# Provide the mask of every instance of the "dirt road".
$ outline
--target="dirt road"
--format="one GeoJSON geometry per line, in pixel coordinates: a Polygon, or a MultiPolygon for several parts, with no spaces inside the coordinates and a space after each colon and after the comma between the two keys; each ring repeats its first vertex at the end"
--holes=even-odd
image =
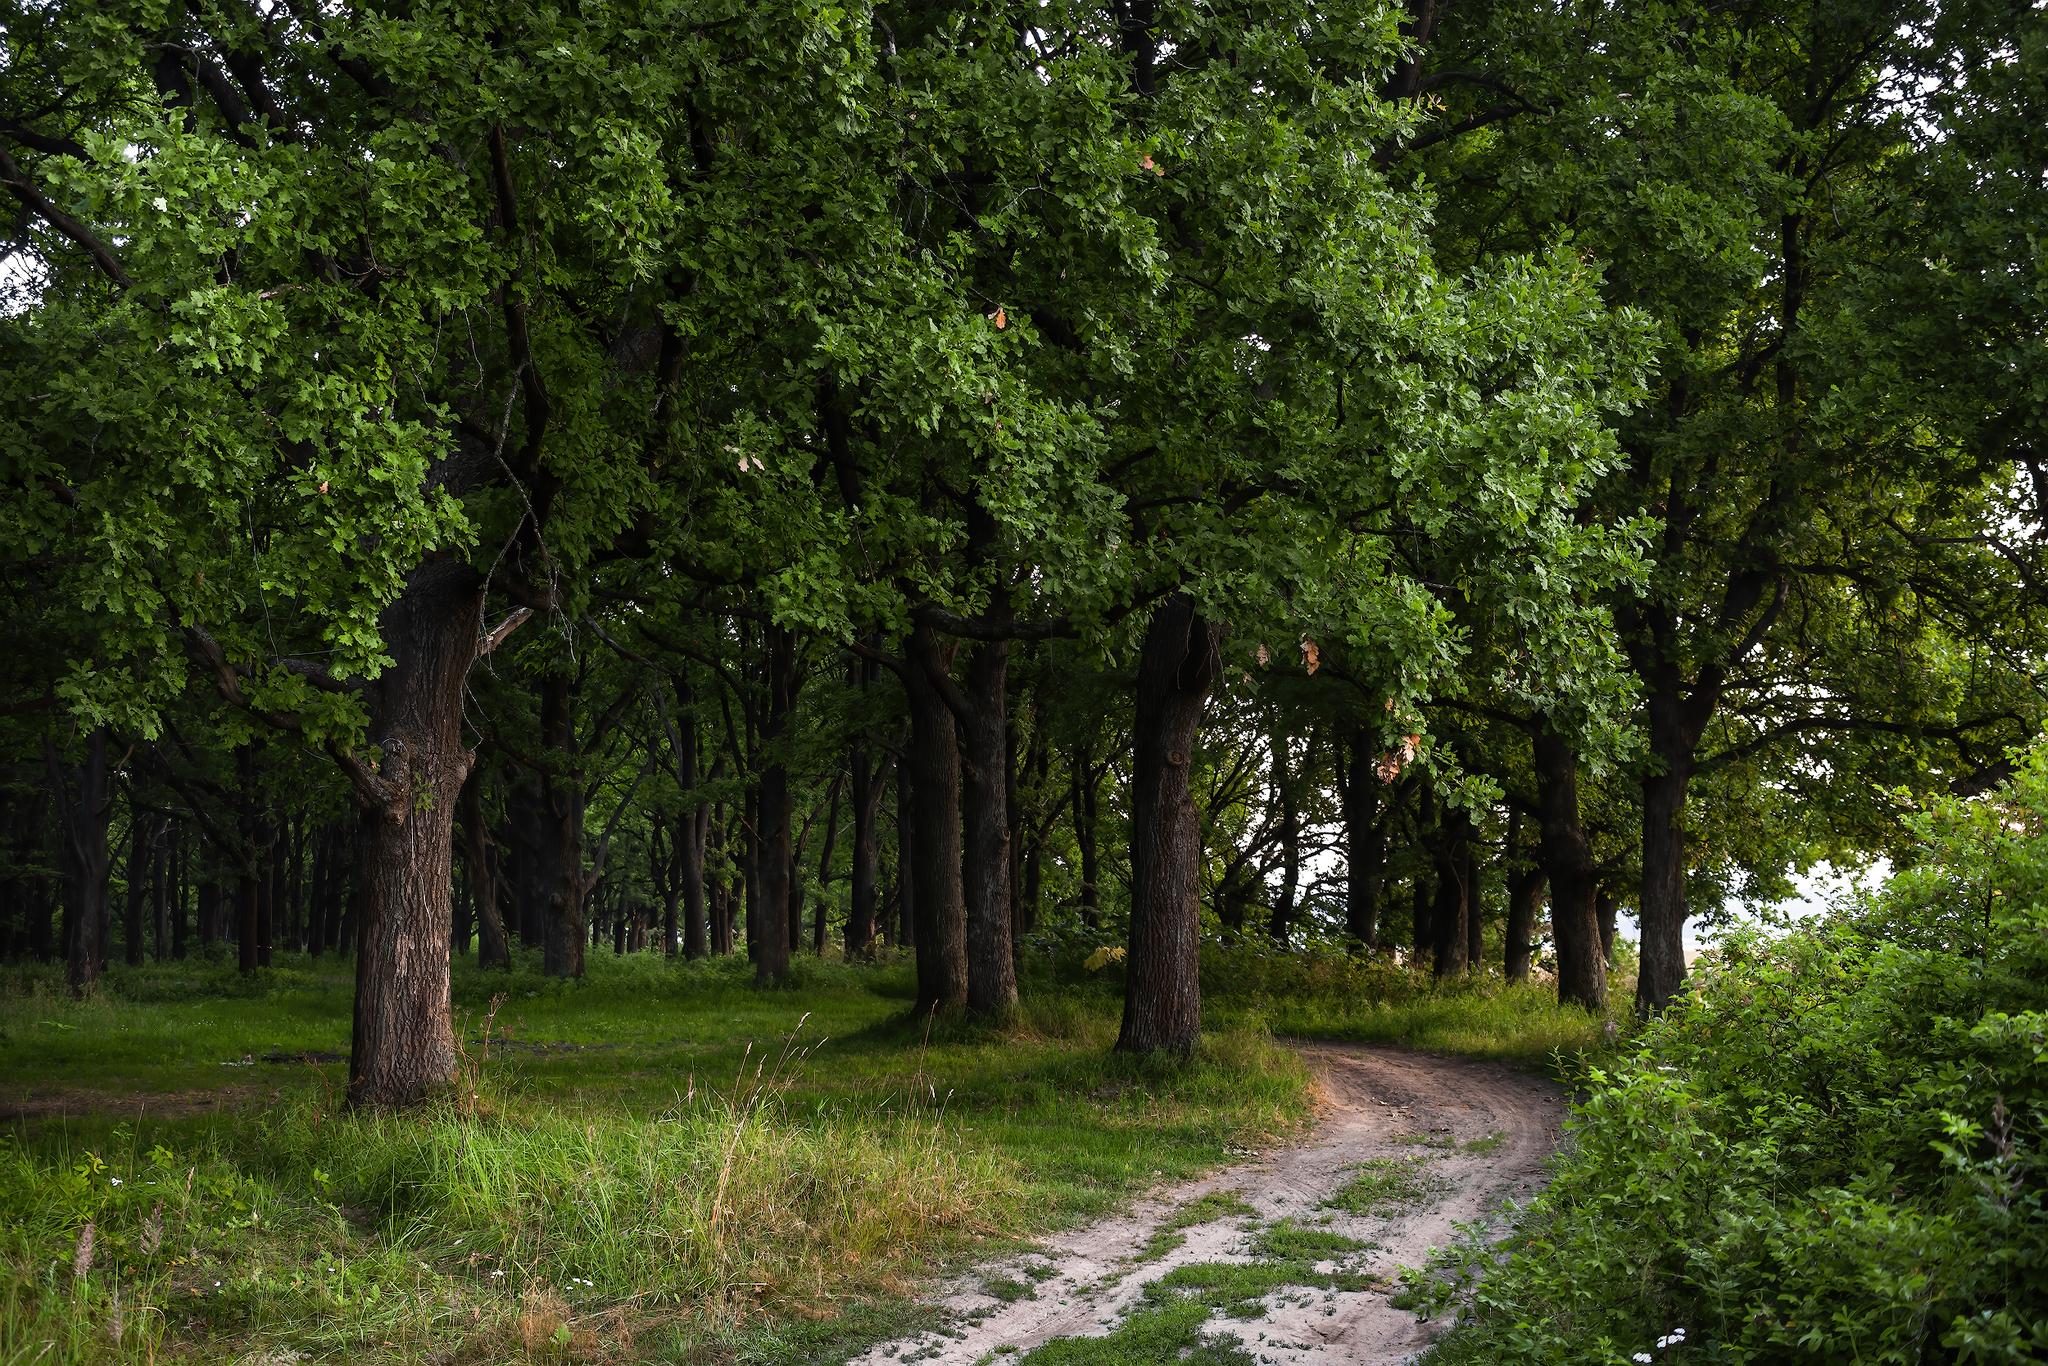
{"type": "Polygon", "coordinates": [[[1524,1201],[1540,1186],[1566,1110],[1558,1087],[1507,1067],[1371,1046],[1313,1044],[1300,1049],[1324,1079],[1326,1110],[1307,1142],[1264,1154],[1189,1185],[1154,1192],[1129,1214],[1047,1239],[1039,1251],[988,1265],[945,1289],[942,1303],[956,1315],[952,1332],[885,1344],[856,1359],[862,1366],[909,1361],[966,1366],[988,1359],[1009,1361],[1055,1339],[1105,1336],[1149,1302],[1144,1288],[1182,1268],[1212,1267],[1176,1278],[1223,1275],[1217,1268],[1252,1267],[1272,1254],[1275,1224],[1358,1249],[1316,1263],[1323,1287],[1286,1286],[1207,1321],[1207,1335],[1235,1335],[1255,1362],[1372,1364],[1405,1362],[1430,1344],[1435,1326],[1389,1304],[1397,1266],[1421,1267],[1430,1248],[1454,1241],[1454,1224],[1476,1221],[1511,1197],[1524,1201]],[[1176,1230],[1186,1241],[1164,1251],[1176,1230]]]}

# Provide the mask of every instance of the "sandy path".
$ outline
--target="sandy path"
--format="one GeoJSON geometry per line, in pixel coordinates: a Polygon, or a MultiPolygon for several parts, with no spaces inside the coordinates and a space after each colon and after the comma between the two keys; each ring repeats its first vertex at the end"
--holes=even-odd
{"type": "Polygon", "coordinates": [[[1299,1049],[1323,1077],[1326,1105],[1312,1136],[1299,1146],[1273,1151],[1191,1184],[1152,1192],[1128,1215],[1048,1238],[1037,1252],[989,1264],[945,1288],[940,1302],[957,1316],[953,1333],[882,1344],[854,1360],[862,1366],[913,1359],[939,1366],[971,1366],[1000,1347],[1028,1350],[1054,1338],[1106,1335],[1147,1284],[1182,1264],[1251,1261],[1242,1219],[1231,1219],[1189,1228],[1183,1246],[1157,1260],[1135,1265],[1130,1260],[1170,1212],[1210,1192],[1236,1192],[1267,1221],[1292,1215],[1350,1237],[1378,1244],[1361,1266],[1382,1279],[1367,1291],[1284,1290],[1266,1299],[1267,1314],[1253,1322],[1213,1317],[1207,1331],[1236,1334],[1261,1363],[1400,1363],[1429,1345],[1435,1327],[1387,1304],[1396,1266],[1422,1266],[1429,1248],[1452,1242],[1455,1223],[1470,1223],[1511,1197],[1525,1201],[1540,1185],[1566,1109],[1559,1087],[1504,1066],[1365,1045],[1306,1044],[1299,1049]],[[1365,1159],[1427,1155],[1446,1192],[1389,1214],[1361,1216],[1317,1208],[1365,1159]],[[1004,1303],[981,1289],[994,1278],[1037,1283],[1034,1294],[1004,1303]],[[1500,1135],[1476,1153],[1462,1147],[1500,1135]]]}

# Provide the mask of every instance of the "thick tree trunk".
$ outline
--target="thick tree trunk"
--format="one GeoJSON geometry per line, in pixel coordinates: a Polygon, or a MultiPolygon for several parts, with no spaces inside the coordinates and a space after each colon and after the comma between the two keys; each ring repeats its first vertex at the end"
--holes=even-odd
{"type": "Polygon", "coordinates": [[[1132,908],[1122,1025],[1117,1052],[1190,1054],[1198,1041],[1200,1028],[1199,933],[1201,841],[1198,809],[1190,795],[1192,750],[1217,668],[1222,626],[1203,619],[1189,594],[1175,593],[1154,610],[1139,659],[1134,731],[1131,864],[1132,908]]]}
{"type": "Polygon", "coordinates": [[[757,984],[765,984],[785,978],[789,970],[793,943],[790,925],[794,887],[792,878],[793,802],[786,759],[780,743],[793,717],[796,701],[795,639],[786,628],[772,624],[765,628],[769,705],[760,740],[766,760],[760,779],[758,867],[761,901],[749,927],[762,937],[755,961],[757,984]]]}
{"type": "Polygon", "coordinates": [[[1348,777],[1342,793],[1346,832],[1348,885],[1346,919],[1346,934],[1354,943],[1354,952],[1369,952],[1377,948],[1380,893],[1384,876],[1387,823],[1381,818],[1380,794],[1374,738],[1370,730],[1362,726],[1353,733],[1350,746],[1348,777]]]}
{"type": "Polygon", "coordinates": [[[981,1017],[1002,1018],[1016,1010],[1017,998],[1013,935],[1011,844],[1008,798],[1007,670],[1010,647],[1007,641],[981,644],[975,651],[966,676],[966,714],[962,719],[964,848],[963,887],[965,908],[969,1011],[981,1017]]]}
{"type": "Polygon", "coordinates": [[[1508,982],[1523,983],[1530,979],[1533,963],[1537,910],[1546,882],[1541,864],[1526,857],[1521,845],[1521,812],[1511,809],[1505,860],[1507,872],[1507,915],[1504,951],[1504,971],[1508,982]]]}
{"type": "Polygon", "coordinates": [[[1545,726],[1532,739],[1542,824],[1541,843],[1544,870],[1551,887],[1553,932],[1557,951],[1559,999],[1597,1013],[1607,1010],[1606,967],[1601,953],[1595,901],[1596,883],[1590,846],[1582,828],[1576,781],[1579,756],[1568,740],[1545,726]]]}
{"type": "Polygon", "coordinates": [[[411,1105],[453,1078],[457,1061],[451,1025],[449,981],[453,822],[471,761],[460,734],[464,685],[476,655],[483,586],[479,576],[458,561],[439,561],[414,571],[403,594],[383,612],[382,636],[394,663],[370,686],[368,738],[382,749],[380,800],[365,809],[358,828],[355,889],[358,949],[350,1099],[357,1106],[411,1105]]]}
{"type": "Polygon", "coordinates": [[[1686,864],[1684,822],[1687,791],[1697,756],[1678,714],[1681,705],[1677,697],[1653,692],[1646,700],[1652,754],[1663,762],[1664,772],[1646,776],[1642,782],[1642,883],[1638,914],[1641,941],[1635,1005],[1639,1015],[1661,1014],[1683,987],[1687,973],[1683,948],[1684,927],[1689,914],[1684,882],[1686,864]]]}
{"type": "Polygon", "coordinates": [[[1440,835],[1433,852],[1438,892],[1432,914],[1435,976],[1440,979],[1465,975],[1469,966],[1469,843],[1473,829],[1469,812],[1462,807],[1447,808],[1440,827],[1440,835]]]}
{"type": "Polygon", "coordinates": [[[57,809],[61,860],[69,882],[70,930],[66,946],[68,983],[81,995],[100,978],[106,951],[104,928],[108,922],[108,900],[111,869],[108,835],[113,803],[106,728],[100,727],[87,734],[81,761],[66,773],[53,737],[45,737],[46,767],[57,809]]]}
{"type": "Polygon", "coordinates": [[[942,649],[930,627],[918,626],[907,644],[904,678],[912,725],[908,756],[916,836],[912,853],[920,1014],[966,1005],[969,993],[960,814],[960,760],[956,719],[933,680],[949,671],[951,648],[942,649]]]}
{"type": "MultiPolygon", "coordinates": [[[[916,799],[913,790],[914,781],[912,771],[915,760],[906,749],[906,757],[896,776],[897,822],[897,890],[898,911],[896,939],[898,949],[913,948],[917,945],[916,876],[916,844],[915,835],[916,799]]],[[[905,744],[914,744],[914,734],[905,744]]]]}

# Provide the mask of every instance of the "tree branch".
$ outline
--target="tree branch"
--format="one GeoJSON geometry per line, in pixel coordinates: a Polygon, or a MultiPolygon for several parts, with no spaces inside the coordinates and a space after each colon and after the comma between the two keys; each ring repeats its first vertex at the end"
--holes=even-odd
{"type": "Polygon", "coordinates": [[[35,187],[28,177],[4,150],[0,150],[0,182],[23,204],[57,231],[88,252],[103,274],[123,290],[134,288],[135,282],[125,271],[113,251],[84,225],[59,209],[35,187]]]}

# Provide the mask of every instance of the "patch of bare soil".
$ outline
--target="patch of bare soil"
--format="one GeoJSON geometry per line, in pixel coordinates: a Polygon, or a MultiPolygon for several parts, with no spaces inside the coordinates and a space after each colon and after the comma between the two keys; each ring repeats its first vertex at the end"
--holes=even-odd
{"type": "Polygon", "coordinates": [[[132,1117],[145,1114],[174,1119],[195,1114],[216,1113],[270,1101],[280,1094],[274,1090],[253,1085],[229,1085],[170,1092],[124,1092],[86,1088],[0,1089],[0,1124],[35,1123],[97,1115],[132,1117]]]}
{"type": "Polygon", "coordinates": [[[951,1332],[880,1345],[855,1360],[862,1366],[913,1360],[943,1366],[969,1366],[1002,1349],[1025,1352],[1056,1338],[1105,1336],[1143,1296],[1143,1287],[1183,1265],[1251,1263],[1254,1232],[1284,1218],[1372,1245],[1348,1265],[1375,1278],[1369,1290],[1283,1289],[1265,1297],[1257,1319],[1212,1318],[1208,1331],[1235,1334],[1258,1362],[1395,1366],[1425,1350],[1439,1327],[1387,1302],[1398,1290],[1397,1267],[1422,1267],[1432,1249],[1453,1243],[1457,1230],[1539,1190],[1565,1114],[1565,1094],[1555,1085],[1504,1066],[1369,1045],[1305,1044],[1300,1049],[1322,1076],[1326,1105],[1312,1136],[1301,1145],[1265,1154],[1190,1184],[1151,1193],[1130,1214],[1048,1239],[1035,1251],[982,1267],[942,1290],[939,1302],[956,1316],[951,1332]],[[1203,1196],[1233,1194],[1258,1213],[1256,1221],[1229,1214],[1185,1230],[1185,1243],[1149,1261],[1141,1253],[1163,1225],[1203,1196]],[[1348,1209],[1325,1204],[1361,1177],[1419,1172],[1380,1202],[1351,1201],[1348,1209]]]}

